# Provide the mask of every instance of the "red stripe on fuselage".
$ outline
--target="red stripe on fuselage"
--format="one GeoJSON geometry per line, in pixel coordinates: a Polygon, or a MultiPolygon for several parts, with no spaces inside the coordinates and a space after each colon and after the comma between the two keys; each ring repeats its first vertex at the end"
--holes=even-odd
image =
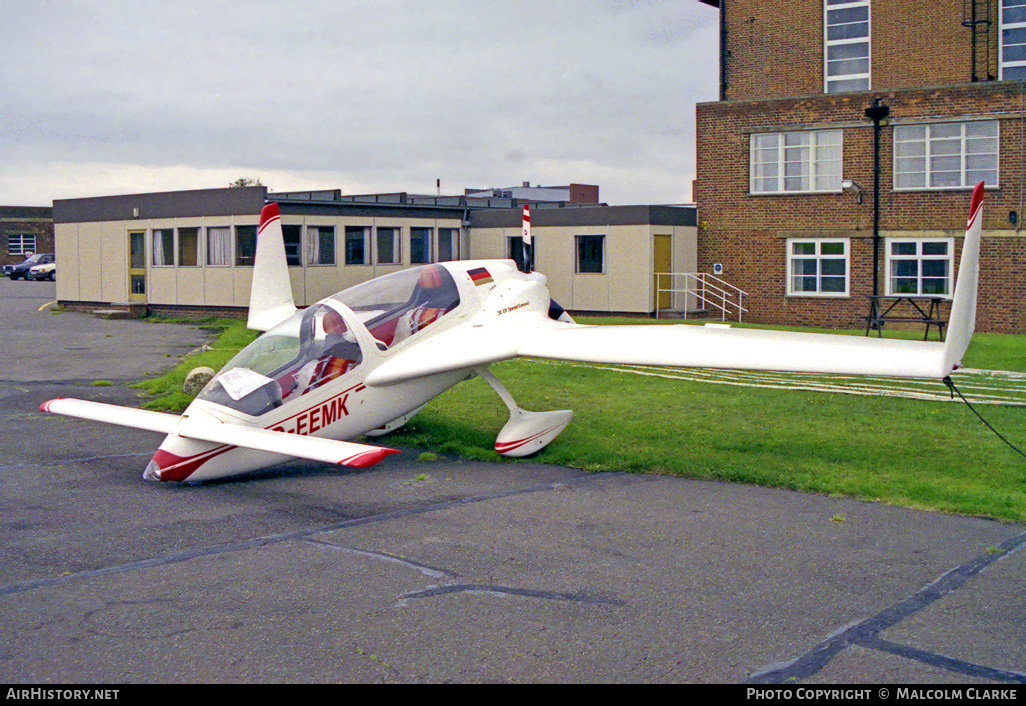
{"type": "MultiPolygon", "coordinates": [[[[352,387],[281,421],[263,428],[269,430],[305,436],[336,422],[349,415],[345,398],[351,392],[355,394],[366,388],[360,383],[352,387]],[[289,430],[284,427],[289,421],[293,421],[289,430]]],[[[233,445],[223,445],[214,449],[184,458],[159,449],[152,458],[160,468],[160,481],[183,481],[196,471],[208,460],[237,447],[233,445]],[[173,471],[166,478],[165,471],[173,471]]]]}

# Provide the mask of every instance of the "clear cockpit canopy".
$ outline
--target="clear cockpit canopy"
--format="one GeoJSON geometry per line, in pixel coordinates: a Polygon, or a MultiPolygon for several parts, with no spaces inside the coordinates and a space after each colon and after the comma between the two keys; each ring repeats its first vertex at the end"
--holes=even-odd
{"type": "Polygon", "coordinates": [[[295,314],[262,335],[231,360],[200,394],[198,398],[226,406],[252,416],[259,416],[294,398],[298,398],[355,369],[363,361],[363,354],[355,336],[349,329],[340,311],[327,302],[321,302],[295,314]]]}
{"type": "Polygon", "coordinates": [[[374,338],[379,349],[386,350],[434,323],[457,307],[461,301],[455,281],[443,266],[429,265],[398,272],[352,287],[293,315],[262,335],[233,358],[199,395],[199,399],[222,405],[251,416],[259,416],[354,370],[363,362],[363,353],[356,337],[347,325],[337,302],[349,307],[374,338]]]}
{"type": "Polygon", "coordinates": [[[367,328],[382,350],[386,350],[434,323],[455,309],[460,303],[459,290],[453,278],[446,268],[439,265],[429,265],[400,271],[349,288],[331,297],[349,307],[367,328]]]}

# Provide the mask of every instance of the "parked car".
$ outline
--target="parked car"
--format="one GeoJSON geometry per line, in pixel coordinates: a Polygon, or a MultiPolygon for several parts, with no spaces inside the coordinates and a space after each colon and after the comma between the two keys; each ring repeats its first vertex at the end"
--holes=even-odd
{"type": "Polygon", "coordinates": [[[56,276],[56,261],[37,265],[30,268],[27,277],[33,280],[55,280],[56,276]]]}
{"type": "Polygon", "coordinates": [[[22,262],[14,265],[4,265],[0,270],[0,274],[7,276],[13,280],[20,278],[28,279],[30,269],[35,266],[55,262],[55,257],[53,253],[39,253],[30,256],[22,262]]]}

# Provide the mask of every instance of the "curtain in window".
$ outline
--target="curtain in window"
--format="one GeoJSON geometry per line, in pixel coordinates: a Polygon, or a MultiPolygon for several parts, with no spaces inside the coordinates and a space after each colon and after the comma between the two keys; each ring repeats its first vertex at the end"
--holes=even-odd
{"type": "Polygon", "coordinates": [[[230,227],[212,227],[207,229],[207,239],[208,251],[207,264],[213,266],[229,266],[231,263],[231,248],[230,227]]]}
{"type": "Polygon", "coordinates": [[[152,231],[152,243],[153,265],[157,266],[174,265],[173,235],[173,231],[168,229],[156,229],[152,231]]]}
{"type": "Polygon", "coordinates": [[[307,229],[307,242],[308,264],[320,264],[320,235],[318,227],[309,226],[307,229]]]}

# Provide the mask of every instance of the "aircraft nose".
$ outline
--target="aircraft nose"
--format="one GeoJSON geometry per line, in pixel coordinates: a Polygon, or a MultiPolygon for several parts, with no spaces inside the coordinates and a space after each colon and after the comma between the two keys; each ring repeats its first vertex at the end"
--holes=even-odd
{"type": "Polygon", "coordinates": [[[160,474],[161,468],[155,457],[147,465],[143,473],[143,479],[153,481],[161,481],[160,474]]]}
{"type": "Polygon", "coordinates": [[[228,446],[197,441],[170,434],[162,443],[143,472],[143,479],[157,481],[175,481],[196,480],[195,473],[210,460],[229,450],[228,446]]]}

